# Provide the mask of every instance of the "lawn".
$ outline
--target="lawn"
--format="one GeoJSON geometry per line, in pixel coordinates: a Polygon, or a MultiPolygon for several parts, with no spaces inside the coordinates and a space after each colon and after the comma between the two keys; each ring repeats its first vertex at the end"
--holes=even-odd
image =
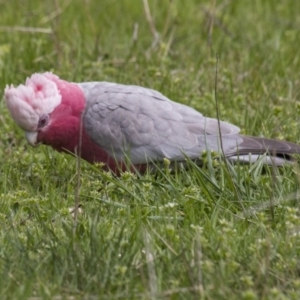
{"type": "MultiPolygon", "coordinates": [[[[55,152],[49,147],[32,148],[27,144],[23,133],[11,119],[1,94],[0,112],[0,299],[283,299],[300,299],[300,210],[299,199],[300,169],[297,163],[278,169],[262,166],[261,161],[249,166],[232,166],[203,153],[204,165],[201,169],[189,161],[187,170],[178,169],[174,174],[169,171],[168,161],[154,174],[137,175],[126,172],[117,177],[102,170],[100,165],[90,165],[69,155],[55,152]],[[77,220],[71,212],[77,198],[81,205],[77,220]]],[[[244,134],[283,139],[300,143],[299,123],[300,105],[300,14],[300,2],[292,0],[219,1],[181,0],[83,0],[42,1],[36,0],[0,0],[0,90],[4,90],[6,84],[19,84],[34,72],[52,71],[68,81],[108,81],[145,86],[158,90],[173,100],[190,105],[207,116],[216,117],[216,93],[221,119],[238,125],[244,134]]]]}

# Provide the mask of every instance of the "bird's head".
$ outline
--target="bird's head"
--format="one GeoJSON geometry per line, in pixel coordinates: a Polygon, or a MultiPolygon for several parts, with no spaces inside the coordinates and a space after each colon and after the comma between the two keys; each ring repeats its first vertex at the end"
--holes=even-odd
{"type": "Polygon", "coordinates": [[[5,98],[7,106],[13,119],[26,133],[26,137],[29,143],[34,146],[40,143],[48,144],[59,150],[64,147],[68,149],[64,144],[68,139],[68,141],[78,134],[81,113],[84,108],[85,102],[83,94],[79,86],[75,84],[62,80],[57,76],[49,72],[41,74],[37,73],[28,78],[25,83],[15,87],[12,85],[5,87],[5,98]]]}

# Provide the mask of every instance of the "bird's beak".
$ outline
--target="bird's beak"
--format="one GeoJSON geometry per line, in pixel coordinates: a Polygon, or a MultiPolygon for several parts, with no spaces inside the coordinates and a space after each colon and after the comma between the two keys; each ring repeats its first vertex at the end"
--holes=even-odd
{"type": "Polygon", "coordinates": [[[38,143],[37,140],[38,132],[26,132],[26,138],[28,142],[30,145],[35,147],[35,145],[36,147],[38,143]]]}

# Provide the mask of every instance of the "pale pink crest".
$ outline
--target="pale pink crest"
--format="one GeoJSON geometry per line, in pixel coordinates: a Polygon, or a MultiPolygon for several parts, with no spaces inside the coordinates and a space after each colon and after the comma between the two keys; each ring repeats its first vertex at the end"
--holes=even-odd
{"type": "Polygon", "coordinates": [[[44,114],[50,114],[61,102],[61,95],[54,80],[58,80],[60,78],[51,73],[48,72],[43,74],[34,74],[29,78],[27,78],[25,85],[19,85],[16,89],[13,85],[5,87],[5,97],[6,103],[11,115],[17,124],[23,129],[27,131],[32,131],[36,130],[39,118],[44,114]]]}

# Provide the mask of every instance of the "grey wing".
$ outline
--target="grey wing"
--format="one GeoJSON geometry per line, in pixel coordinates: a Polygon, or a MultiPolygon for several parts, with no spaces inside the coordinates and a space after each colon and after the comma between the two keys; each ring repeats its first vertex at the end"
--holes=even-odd
{"type": "MultiPolygon", "coordinates": [[[[217,120],[205,117],[200,113],[190,107],[171,101],[160,93],[153,90],[136,86],[129,86],[104,82],[79,83],[87,100],[84,117],[84,125],[92,140],[102,147],[119,161],[123,160],[127,154],[133,164],[145,163],[150,160],[156,161],[165,158],[178,161],[183,160],[185,155],[194,158],[198,158],[203,150],[209,149],[219,151],[220,147],[219,140],[219,129],[217,120]]],[[[238,134],[240,128],[225,122],[221,122],[221,128],[224,152],[229,152],[242,142],[242,138],[238,134]]]]}

